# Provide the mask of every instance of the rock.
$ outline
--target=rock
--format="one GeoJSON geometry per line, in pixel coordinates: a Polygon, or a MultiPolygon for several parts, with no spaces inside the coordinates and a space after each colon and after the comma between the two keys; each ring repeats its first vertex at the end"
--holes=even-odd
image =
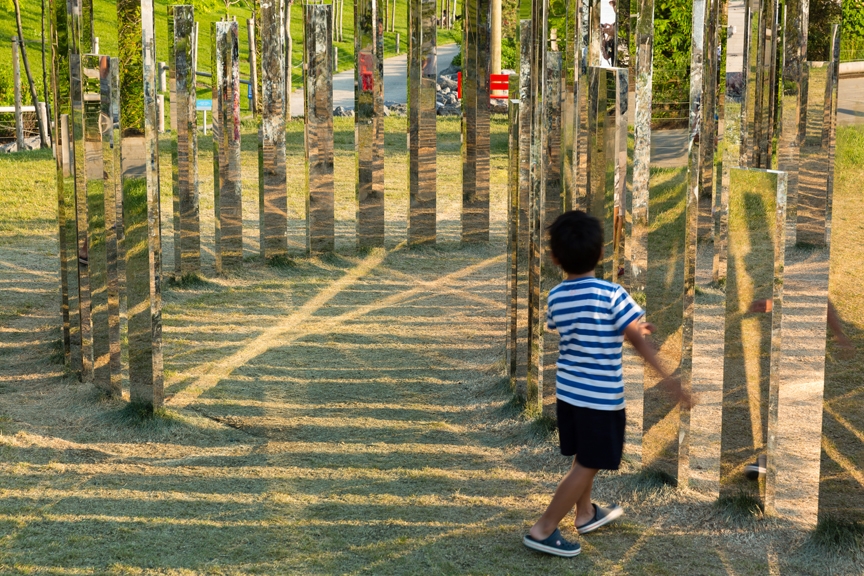
{"type": "Polygon", "coordinates": [[[387,105],[383,106],[383,114],[386,118],[387,117],[391,115],[390,109],[387,105]]]}
{"type": "Polygon", "coordinates": [[[437,92],[441,92],[442,90],[442,88],[440,84],[436,84],[436,90],[437,92]]]}
{"type": "Polygon", "coordinates": [[[446,98],[445,102],[449,105],[453,106],[454,105],[458,105],[458,99],[456,95],[452,93],[446,97],[446,98]]]}
{"type": "Polygon", "coordinates": [[[458,84],[457,80],[455,76],[451,77],[443,75],[438,77],[438,84],[442,90],[446,88],[450,89],[451,91],[457,89],[458,84]]]}
{"type": "Polygon", "coordinates": [[[456,66],[452,64],[445,69],[439,72],[439,78],[442,76],[451,76],[455,79],[456,74],[461,71],[461,66],[456,66]]]}
{"type": "MultiPolygon", "coordinates": [[[[24,143],[22,151],[35,150],[40,147],[40,140],[38,136],[24,137],[24,143]]],[[[16,142],[14,140],[4,145],[0,145],[0,153],[13,153],[18,151],[16,142]]]]}
{"type": "Polygon", "coordinates": [[[354,113],[353,109],[345,108],[341,106],[334,107],[333,113],[334,117],[353,117],[354,113]]]}
{"type": "Polygon", "coordinates": [[[490,106],[490,113],[495,114],[500,114],[507,115],[509,112],[508,101],[504,100],[492,99],[490,106]]]}
{"type": "Polygon", "coordinates": [[[442,94],[446,95],[451,93],[452,92],[451,88],[447,87],[445,87],[440,90],[442,94]]]}
{"type": "Polygon", "coordinates": [[[440,116],[461,116],[462,113],[461,106],[455,105],[457,106],[448,105],[439,107],[438,106],[437,113],[440,116]]]}
{"type": "Polygon", "coordinates": [[[390,112],[385,115],[404,117],[407,113],[407,104],[389,101],[385,102],[385,106],[390,112]]]}

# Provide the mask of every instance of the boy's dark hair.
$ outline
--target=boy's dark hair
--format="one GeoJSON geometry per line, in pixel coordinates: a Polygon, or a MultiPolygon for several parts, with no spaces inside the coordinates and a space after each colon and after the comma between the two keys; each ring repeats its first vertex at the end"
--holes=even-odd
{"type": "Polygon", "coordinates": [[[589,272],[595,269],[601,257],[604,243],[603,230],[599,220],[579,210],[573,210],[561,214],[548,229],[550,237],[550,250],[563,270],[570,274],[581,274],[589,272]]]}

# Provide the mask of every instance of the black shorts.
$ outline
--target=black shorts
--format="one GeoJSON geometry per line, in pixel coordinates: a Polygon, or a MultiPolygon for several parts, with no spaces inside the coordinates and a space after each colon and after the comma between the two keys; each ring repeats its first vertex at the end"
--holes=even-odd
{"type": "Polygon", "coordinates": [[[626,426],[625,409],[607,411],[575,406],[559,399],[557,403],[557,422],[561,453],[565,456],[575,456],[579,464],[585,468],[615,470],[619,468],[622,457],[626,426]]]}

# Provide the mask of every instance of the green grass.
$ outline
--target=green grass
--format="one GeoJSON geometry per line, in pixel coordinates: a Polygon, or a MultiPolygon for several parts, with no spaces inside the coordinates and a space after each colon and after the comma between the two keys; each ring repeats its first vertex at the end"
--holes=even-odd
{"type": "MultiPolygon", "coordinates": [[[[595,494],[599,503],[620,502],[626,510],[625,520],[587,537],[576,537],[570,516],[561,526],[564,534],[580,540],[585,553],[571,563],[531,554],[518,539],[541,512],[571,461],[558,455],[553,436],[538,435],[536,421],[524,417],[500,374],[503,339],[506,124],[499,118],[492,123],[492,242],[482,246],[462,246],[458,240],[461,198],[458,118],[438,123],[439,246],[404,250],[406,195],[405,119],[386,119],[387,249],[358,254],[354,249],[354,161],[351,119],[336,119],[335,181],[338,240],[335,254],[309,258],[303,254],[302,123],[291,122],[288,129],[291,266],[270,266],[257,256],[257,143],[251,129],[244,132],[242,157],[246,262],[220,278],[212,274],[212,171],[206,138],[200,140],[201,207],[205,289],[164,288],[163,333],[168,408],[154,418],[119,400],[99,400],[90,385],[79,384],[47,361],[59,336],[53,161],[46,153],[0,157],[0,309],[11,312],[1,319],[0,392],[4,398],[0,423],[0,573],[201,573],[660,574],[854,574],[864,571],[861,556],[847,545],[861,540],[848,516],[812,535],[770,520],[724,519],[713,502],[695,492],[673,489],[665,467],[637,473],[627,461],[620,472],[599,475],[595,494]],[[810,541],[820,539],[841,543],[828,554],[808,554],[810,541]],[[15,299],[29,301],[27,313],[11,313],[15,299]]],[[[862,248],[859,243],[861,162],[856,163],[864,129],[840,130],[834,229],[837,261],[845,267],[832,277],[832,297],[853,341],[864,347],[862,248]]],[[[654,323],[680,318],[679,283],[662,265],[673,261],[680,242],[683,184],[679,171],[655,171],[647,303],[654,323]]],[[[864,356],[841,360],[830,346],[825,395],[838,415],[861,431],[860,377],[864,356]]],[[[853,474],[825,455],[827,506],[853,508],[861,494],[853,474]]],[[[838,421],[826,421],[826,429],[847,461],[860,462],[860,442],[838,421]]],[[[665,356],[681,346],[669,328],[657,338],[665,356]]],[[[171,270],[172,219],[165,214],[165,270],[171,270]]],[[[162,207],[170,206],[171,187],[164,186],[162,207]]],[[[729,504],[745,511],[750,500],[729,504]]],[[[171,170],[163,155],[165,183],[171,170]]]]}
{"type": "Polygon", "coordinates": [[[826,548],[832,551],[849,552],[860,551],[864,545],[864,522],[853,522],[828,516],[820,521],[812,536],[812,542],[819,547],[826,548]]]}
{"type": "MultiPolygon", "coordinates": [[[[22,25],[32,73],[38,88],[38,97],[42,100],[41,17],[40,0],[22,0],[22,25]]],[[[10,2],[9,12],[0,7],[0,40],[6,48],[0,51],[0,105],[12,105],[12,84],[11,51],[7,42],[18,35],[10,2]]],[[[118,55],[116,3],[108,0],[94,0],[95,35],[100,39],[100,53],[110,55],[118,55]]],[[[226,13],[224,8],[201,8],[202,3],[197,3],[196,16],[200,31],[198,65],[200,71],[210,71],[210,35],[211,23],[220,20],[226,13]]],[[[303,27],[303,7],[299,1],[292,4],[293,70],[293,88],[300,88],[302,81],[303,27]]],[[[338,50],[338,71],[353,69],[354,37],[353,2],[345,2],[343,32],[344,41],[333,43],[338,50]]],[[[252,16],[246,2],[230,6],[228,14],[237,19],[240,31],[239,53],[241,78],[249,79],[249,58],[246,20],[252,16]]],[[[401,54],[406,53],[408,45],[407,16],[407,0],[397,0],[395,32],[385,31],[385,57],[395,55],[396,33],[401,36],[401,54]]],[[[155,16],[157,61],[168,61],[167,14],[168,0],[155,0],[155,16]]],[[[461,33],[458,29],[450,30],[438,30],[438,45],[461,42],[461,33]]],[[[210,90],[206,78],[200,78],[199,90],[204,98],[210,90]]],[[[244,88],[240,106],[248,110],[248,102],[244,88]]],[[[46,63],[50,66],[50,43],[46,43],[46,63]]],[[[25,103],[29,103],[25,78],[25,103]]]]}

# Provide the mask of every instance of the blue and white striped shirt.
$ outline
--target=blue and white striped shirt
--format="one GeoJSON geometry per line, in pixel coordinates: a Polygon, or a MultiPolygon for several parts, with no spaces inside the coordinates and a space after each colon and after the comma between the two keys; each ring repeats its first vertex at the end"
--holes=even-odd
{"type": "Polygon", "coordinates": [[[547,325],[550,330],[556,330],[560,333],[559,355],[557,366],[556,390],[557,398],[572,405],[607,411],[624,409],[622,354],[625,328],[645,313],[620,285],[592,277],[585,277],[573,280],[566,280],[551,290],[548,297],[547,325]]]}

